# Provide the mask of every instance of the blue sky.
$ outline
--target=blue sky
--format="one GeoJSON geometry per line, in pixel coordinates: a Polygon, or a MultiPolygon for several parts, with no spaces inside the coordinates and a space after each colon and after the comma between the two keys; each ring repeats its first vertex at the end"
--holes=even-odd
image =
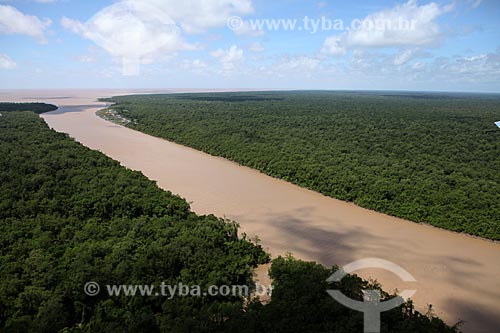
{"type": "Polygon", "coordinates": [[[0,88],[238,88],[418,90],[500,92],[500,2],[496,0],[374,1],[306,0],[122,0],[118,1],[34,0],[0,0],[0,88]]]}

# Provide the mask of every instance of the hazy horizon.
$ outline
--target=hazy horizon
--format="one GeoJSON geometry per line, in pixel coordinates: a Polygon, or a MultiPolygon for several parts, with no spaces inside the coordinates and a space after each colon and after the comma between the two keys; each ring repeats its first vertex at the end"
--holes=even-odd
{"type": "Polygon", "coordinates": [[[492,93],[500,91],[500,44],[498,36],[500,4],[493,0],[410,0],[367,2],[359,3],[317,0],[309,2],[294,1],[269,3],[261,0],[240,0],[206,1],[200,3],[151,0],[139,1],[93,1],[28,0],[24,1],[0,1],[0,42],[4,47],[0,49],[0,89],[40,88],[105,89],[178,89],[173,87],[194,87],[200,89],[331,90],[382,90],[470,92],[492,93]]]}
{"type": "Polygon", "coordinates": [[[114,87],[81,88],[75,87],[68,87],[66,88],[0,88],[0,92],[19,91],[94,91],[98,90],[109,91],[128,92],[133,93],[142,91],[148,94],[177,93],[232,92],[298,92],[302,91],[309,92],[321,91],[328,92],[339,92],[378,93],[419,93],[442,94],[475,94],[480,95],[484,94],[491,95],[500,95],[500,91],[476,91],[444,90],[433,90],[377,89],[322,89],[278,88],[238,88],[240,87],[224,88],[185,87],[177,88],[168,87],[162,88],[154,87],[150,88],[146,87],[114,87]]]}

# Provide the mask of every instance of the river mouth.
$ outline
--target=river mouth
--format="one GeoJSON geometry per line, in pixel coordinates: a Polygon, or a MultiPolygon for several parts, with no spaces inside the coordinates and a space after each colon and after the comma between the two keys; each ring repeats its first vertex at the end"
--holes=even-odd
{"type": "Polygon", "coordinates": [[[493,332],[500,327],[500,244],[474,238],[403,220],[357,207],[264,175],[256,171],[225,160],[108,122],[96,116],[95,112],[105,105],[96,101],[97,97],[109,97],[114,95],[136,93],[153,93],[158,91],[20,91],[1,94],[0,99],[7,101],[41,100],[61,106],[59,110],[42,115],[49,126],[60,132],[67,133],[85,146],[102,152],[129,168],[141,171],[149,178],[157,181],[159,186],[187,199],[196,213],[223,216],[236,220],[250,237],[259,236],[264,247],[275,256],[291,252],[298,258],[320,262],[328,266],[333,264],[344,265],[359,259],[375,257],[394,262],[412,274],[418,282],[404,283],[391,273],[376,269],[357,271],[364,278],[377,278],[387,291],[417,289],[414,299],[419,310],[425,311],[427,304],[432,304],[436,314],[451,324],[460,319],[466,321],[464,332],[493,332]]]}

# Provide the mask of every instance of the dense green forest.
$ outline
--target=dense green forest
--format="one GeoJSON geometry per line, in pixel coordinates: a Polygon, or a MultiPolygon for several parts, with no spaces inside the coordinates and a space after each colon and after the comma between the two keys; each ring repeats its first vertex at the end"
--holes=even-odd
{"type": "MultiPolygon", "coordinates": [[[[336,303],[327,293],[326,289],[338,289],[348,296],[362,300],[362,289],[375,287],[355,276],[348,276],[339,283],[329,285],[326,280],[337,268],[328,269],[320,265],[296,260],[291,257],[274,259],[270,273],[276,286],[271,302],[267,305],[237,297],[177,297],[170,299],[159,297],[112,297],[102,292],[93,297],[85,295],[83,288],[86,282],[93,281],[102,284],[176,284],[180,282],[192,285],[252,285],[252,270],[256,265],[268,262],[270,258],[261,247],[238,235],[238,224],[211,216],[199,216],[191,212],[187,201],[160,189],[140,173],[126,169],[99,152],[89,150],[63,134],[50,130],[38,116],[31,112],[10,112],[0,117],[0,332],[295,332],[362,332],[363,316],[336,303]]],[[[458,332],[457,327],[449,327],[432,315],[415,312],[411,301],[382,315],[382,332],[458,332]]]]}
{"type": "Polygon", "coordinates": [[[56,110],[57,106],[51,104],[41,103],[10,103],[0,102],[0,112],[24,111],[31,111],[39,114],[56,110]]]}
{"type": "Polygon", "coordinates": [[[111,107],[119,114],[130,120],[129,127],[250,166],[267,174],[367,208],[414,221],[500,241],[500,132],[493,122],[500,120],[500,96],[475,94],[334,92],[266,92],[154,95],[117,97],[110,100],[119,104],[111,107]]]}

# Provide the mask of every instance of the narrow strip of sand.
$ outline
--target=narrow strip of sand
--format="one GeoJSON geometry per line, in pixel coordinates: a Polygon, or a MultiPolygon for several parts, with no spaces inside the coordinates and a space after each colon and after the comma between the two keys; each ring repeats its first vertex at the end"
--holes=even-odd
{"type": "MultiPolygon", "coordinates": [[[[159,186],[180,195],[190,201],[195,212],[202,214],[213,214],[237,220],[249,236],[258,235],[264,247],[274,255],[292,252],[296,257],[320,262],[326,265],[343,265],[358,259],[374,257],[392,261],[412,274],[418,282],[404,283],[391,273],[380,270],[365,270],[358,272],[365,278],[372,277],[382,282],[386,290],[417,289],[414,299],[420,310],[432,303],[435,313],[451,324],[460,319],[467,321],[463,329],[467,332],[500,333],[500,244],[474,238],[418,224],[364,209],[264,175],[256,171],[225,160],[117,125],[108,122],[96,116],[95,111],[103,104],[95,103],[95,97],[115,94],[110,92],[76,92],[68,99],[46,99],[46,101],[63,106],[60,110],[42,115],[49,125],[58,131],[67,133],[89,148],[99,150],[129,168],[142,171],[149,178],[157,181],[159,186]]],[[[23,94],[0,95],[0,99],[36,100],[38,96],[23,94]]],[[[50,92],[44,92],[45,97],[62,97],[50,92]]]]}

